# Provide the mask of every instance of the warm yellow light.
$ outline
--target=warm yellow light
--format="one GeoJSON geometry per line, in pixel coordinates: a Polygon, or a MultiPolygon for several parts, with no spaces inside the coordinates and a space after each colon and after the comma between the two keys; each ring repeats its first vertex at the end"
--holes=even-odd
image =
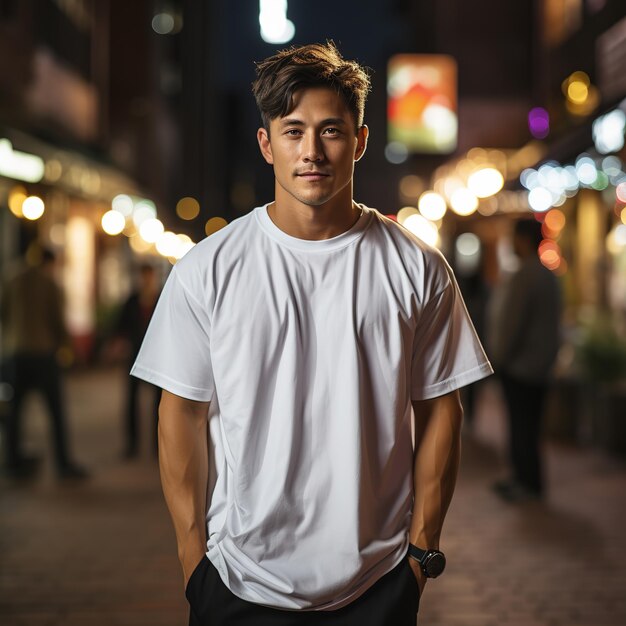
{"type": "Polygon", "coordinates": [[[164,226],[161,221],[156,218],[149,218],[141,223],[139,230],[139,234],[144,241],[148,243],[155,243],[160,236],[165,231],[164,226]]]}
{"type": "Polygon", "coordinates": [[[227,225],[228,223],[224,218],[220,217],[213,217],[208,220],[205,225],[205,232],[207,236],[209,236],[227,225]]]}
{"type": "Polygon", "coordinates": [[[447,176],[443,181],[443,192],[445,196],[450,201],[455,191],[459,189],[464,188],[464,184],[462,179],[456,176],[447,176]]]}
{"type": "Polygon", "coordinates": [[[497,169],[490,167],[477,170],[469,176],[467,185],[470,191],[478,198],[485,198],[494,195],[501,190],[504,184],[504,179],[501,173],[497,169]]]}
{"type": "Polygon", "coordinates": [[[546,213],[544,220],[544,224],[552,231],[556,233],[560,232],[565,225],[566,221],[565,214],[564,216],[563,212],[557,209],[552,209],[546,213]]]}
{"type": "Polygon", "coordinates": [[[622,223],[626,224],[626,207],[624,207],[621,211],[620,216],[622,223]]]}
{"type": "Polygon", "coordinates": [[[168,231],[166,231],[160,235],[156,242],[156,246],[157,250],[162,256],[176,258],[178,250],[180,245],[180,241],[175,233],[168,231]]]}
{"type": "Polygon", "coordinates": [[[436,225],[425,218],[422,215],[416,214],[408,217],[404,224],[405,228],[406,228],[424,242],[432,246],[436,246],[438,242],[439,236],[438,230],[436,225]]]}
{"type": "Polygon", "coordinates": [[[31,196],[26,198],[23,202],[22,207],[23,216],[28,219],[33,221],[39,219],[43,214],[45,210],[45,206],[43,200],[37,196],[31,196]]]}
{"type": "Polygon", "coordinates": [[[569,84],[567,90],[567,97],[573,102],[577,104],[582,104],[587,100],[589,93],[589,89],[587,85],[582,82],[574,81],[569,84]]]}
{"type": "Polygon", "coordinates": [[[417,208],[413,206],[408,206],[401,208],[398,212],[396,216],[398,223],[403,224],[409,216],[419,214],[417,208]]]}
{"type": "Polygon", "coordinates": [[[401,179],[399,184],[400,192],[406,199],[413,199],[418,197],[424,188],[424,184],[421,178],[416,175],[406,175],[401,179]]]}
{"type": "Polygon", "coordinates": [[[118,211],[111,209],[102,215],[101,224],[104,232],[110,235],[118,235],[123,231],[126,224],[126,219],[123,214],[118,211]]]}
{"type": "Polygon", "coordinates": [[[198,202],[195,198],[191,197],[182,197],[178,202],[176,206],[176,211],[178,216],[182,219],[187,220],[191,220],[196,218],[199,214],[200,210],[200,206],[198,202]]]}
{"type": "Polygon", "coordinates": [[[15,186],[9,194],[8,203],[11,212],[17,217],[23,217],[23,204],[27,197],[26,189],[20,186],[15,186]]]}
{"type": "Polygon", "coordinates": [[[447,210],[446,200],[439,194],[433,191],[427,191],[420,196],[418,203],[419,210],[423,217],[431,221],[436,221],[442,219],[447,210]]]}
{"type": "Polygon", "coordinates": [[[479,204],[476,195],[466,188],[460,188],[453,192],[451,199],[451,207],[454,213],[460,216],[468,216],[474,213],[477,209],[479,204]]]}
{"type": "Polygon", "coordinates": [[[178,251],[177,249],[176,258],[179,259],[181,258],[195,246],[195,244],[190,237],[184,234],[178,234],[177,236],[179,240],[178,251]]]}

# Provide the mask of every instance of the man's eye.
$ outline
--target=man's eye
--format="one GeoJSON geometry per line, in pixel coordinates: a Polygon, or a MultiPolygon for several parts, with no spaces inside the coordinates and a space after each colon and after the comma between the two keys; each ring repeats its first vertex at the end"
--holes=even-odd
{"type": "Polygon", "coordinates": [[[300,131],[297,129],[290,129],[286,130],[285,134],[289,136],[296,136],[300,134],[300,131]]]}
{"type": "Polygon", "coordinates": [[[331,135],[335,135],[339,134],[339,130],[336,128],[328,128],[324,130],[324,134],[331,135]]]}

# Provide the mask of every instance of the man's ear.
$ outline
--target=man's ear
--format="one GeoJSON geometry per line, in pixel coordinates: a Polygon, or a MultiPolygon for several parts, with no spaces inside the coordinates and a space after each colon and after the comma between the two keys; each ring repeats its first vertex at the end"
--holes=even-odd
{"type": "Polygon", "coordinates": [[[354,157],[355,161],[359,161],[365,152],[367,147],[367,143],[369,134],[369,130],[366,125],[362,125],[357,132],[357,144],[354,157]]]}
{"type": "Polygon", "coordinates": [[[266,162],[273,165],[273,158],[270,140],[268,131],[264,127],[260,127],[257,132],[257,138],[261,153],[266,162]]]}

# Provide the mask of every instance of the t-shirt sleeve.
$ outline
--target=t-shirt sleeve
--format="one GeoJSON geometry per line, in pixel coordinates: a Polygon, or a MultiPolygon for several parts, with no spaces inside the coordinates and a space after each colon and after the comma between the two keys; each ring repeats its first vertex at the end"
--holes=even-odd
{"type": "Polygon", "coordinates": [[[446,286],[426,303],[419,316],[413,346],[411,380],[411,400],[425,400],[440,396],[490,375],[493,371],[478,338],[451,270],[449,270],[449,279],[446,286]]]}
{"type": "Polygon", "coordinates": [[[181,397],[198,401],[211,401],[214,391],[214,384],[210,350],[210,338],[211,320],[208,310],[183,284],[174,267],[162,292],[152,317],[137,358],[131,370],[132,375],[153,384],[181,397]]]}

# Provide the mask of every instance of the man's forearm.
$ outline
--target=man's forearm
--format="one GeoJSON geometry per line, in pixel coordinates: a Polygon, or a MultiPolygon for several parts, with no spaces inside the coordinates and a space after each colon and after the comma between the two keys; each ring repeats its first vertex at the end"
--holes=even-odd
{"type": "Polygon", "coordinates": [[[463,413],[458,392],[454,392],[433,400],[414,403],[416,431],[415,436],[414,487],[414,503],[410,531],[410,542],[422,548],[437,549],[444,520],[454,492],[460,459],[460,433],[463,413]]]}
{"type": "Polygon", "coordinates": [[[164,391],[159,408],[159,463],[162,486],[166,502],[174,524],[178,548],[178,554],[183,570],[185,583],[206,550],[206,520],[208,475],[207,424],[208,403],[202,403],[185,400],[164,391]]]}

